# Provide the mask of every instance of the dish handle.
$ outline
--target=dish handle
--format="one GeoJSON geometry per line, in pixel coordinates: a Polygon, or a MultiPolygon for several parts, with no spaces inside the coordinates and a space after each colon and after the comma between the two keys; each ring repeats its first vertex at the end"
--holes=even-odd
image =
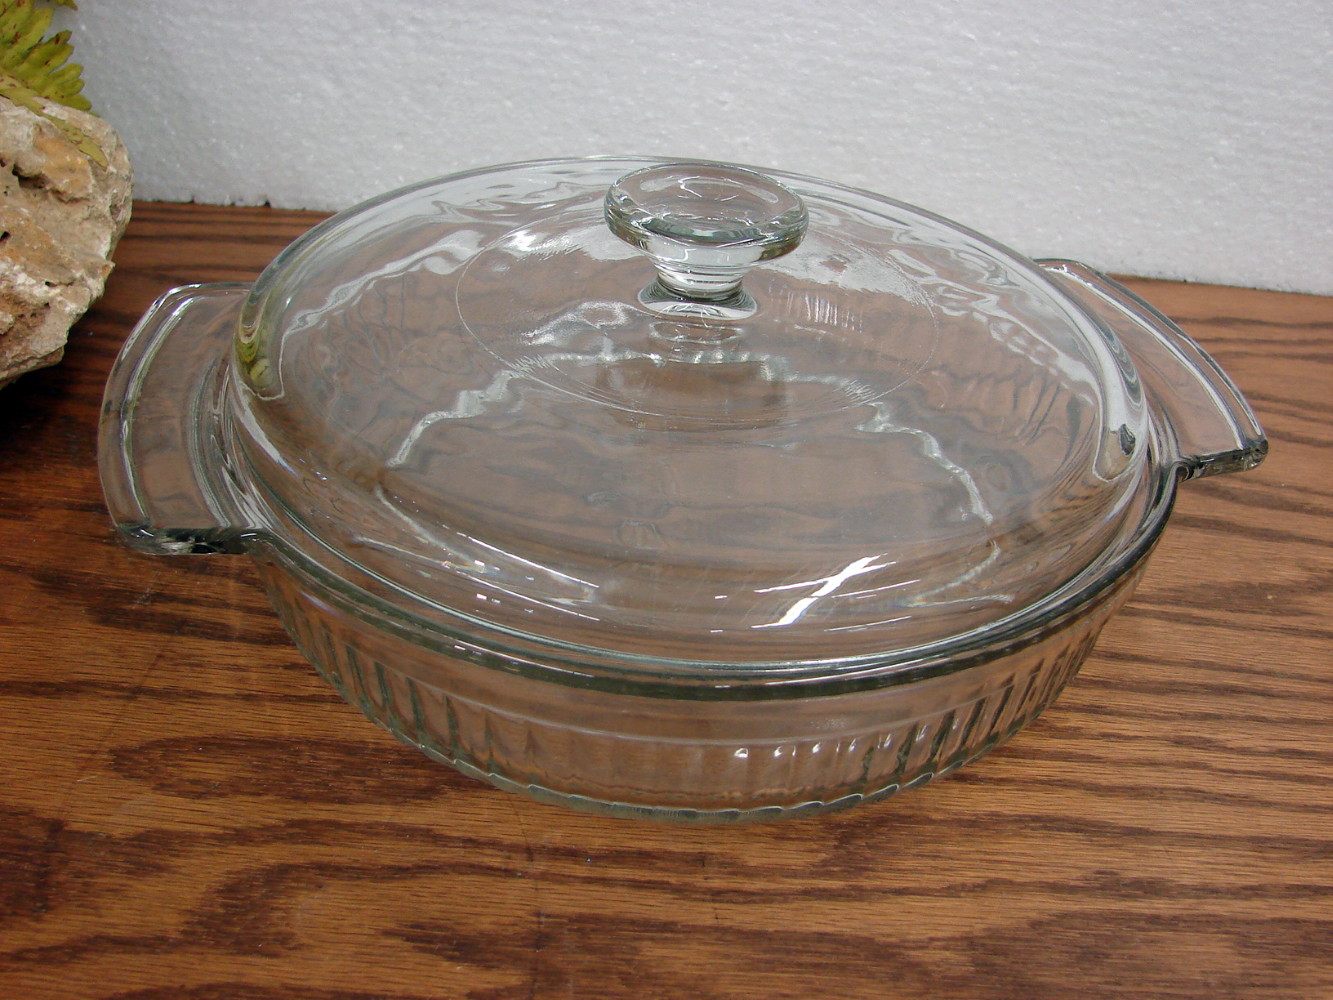
{"type": "Polygon", "coordinates": [[[1109,328],[1133,361],[1149,406],[1161,425],[1183,480],[1245,470],[1258,466],[1268,452],[1267,440],[1253,412],[1236,386],[1218,364],[1170,319],[1128,289],[1091,267],[1073,261],[1049,259],[1036,262],[1067,295],[1109,328]]]}
{"type": "Polygon", "coordinates": [[[256,533],[228,481],[227,458],[219,438],[226,368],[237,319],[250,288],[243,284],[203,284],[172,289],[153,304],[126,341],[107,381],[99,426],[99,467],[104,495],[117,531],[129,546],[150,554],[240,552],[256,533]]]}

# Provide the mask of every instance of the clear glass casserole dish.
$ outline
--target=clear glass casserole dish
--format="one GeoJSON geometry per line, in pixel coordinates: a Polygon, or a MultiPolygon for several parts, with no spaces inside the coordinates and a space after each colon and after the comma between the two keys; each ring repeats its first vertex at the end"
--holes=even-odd
{"type": "Polygon", "coordinates": [[[447,177],[387,195],[326,221],[283,252],[254,284],[177,288],[151,308],[127,343],[108,383],[101,429],[101,473],[112,517],[126,542],[145,553],[247,553],[299,649],[344,696],[410,745],[499,786],[597,811],[704,821],[774,818],[838,808],[918,785],[988,751],[1035,717],[1074,675],[1107,618],[1130,595],[1183,479],[1255,466],[1267,445],[1244,399],[1218,367],[1171,322],[1107,277],[1071,261],[1031,261],[953,223],[891,200],[814,179],[708,163],[599,158],[506,165],[447,177]]]}

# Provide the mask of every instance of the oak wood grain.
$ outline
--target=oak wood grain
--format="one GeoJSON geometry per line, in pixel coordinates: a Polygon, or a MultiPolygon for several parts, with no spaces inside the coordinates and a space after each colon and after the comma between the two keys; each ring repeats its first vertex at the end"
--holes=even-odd
{"type": "Polygon", "coordinates": [[[1002,750],[921,791],[827,818],[744,828],[677,828],[585,816],[490,789],[426,760],[368,724],[315,676],[280,630],[244,558],[142,558],[112,539],[95,471],[95,430],[102,383],[121,341],[152,298],[178,283],[249,279],[319,215],[268,210],[139,204],[103,301],[76,327],[65,362],[0,391],[0,998],[140,1000],[367,1000],[371,998],[893,998],[1333,998],[1333,299],[1148,281],[1130,284],[1204,343],[1248,393],[1272,439],[1270,460],[1254,473],[1188,484],[1144,582],[1055,707],[1002,750]]]}

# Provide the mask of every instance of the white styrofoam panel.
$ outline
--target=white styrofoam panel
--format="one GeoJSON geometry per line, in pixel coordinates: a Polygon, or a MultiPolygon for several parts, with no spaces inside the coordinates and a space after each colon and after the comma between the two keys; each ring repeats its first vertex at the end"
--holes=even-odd
{"type": "Polygon", "coordinates": [[[707,157],[803,172],[861,186],[935,210],[1031,254],[1069,256],[1117,272],[1333,294],[1333,213],[1328,192],[1333,156],[1333,10],[1325,0],[1124,0],[1099,4],[1081,0],[842,0],[272,0],[86,0],[76,13],[64,12],[95,108],[118,128],[132,151],[140,198],[338,209],[395,186],[459,169],[527,158],[616,152],[707,157]]]}

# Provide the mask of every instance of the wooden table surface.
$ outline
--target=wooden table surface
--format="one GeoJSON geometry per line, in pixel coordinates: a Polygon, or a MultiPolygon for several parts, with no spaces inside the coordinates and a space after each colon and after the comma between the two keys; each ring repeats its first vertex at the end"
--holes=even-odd
{"type": "Polygon", "coordinates": [[[142,1000],[364,1000],[368,998],[969,998],[1331,998],[1333,987],[1333,299],[1148,281],[1130,283],[1206,345],[1248,394],[1271,438],[1271,457],[1257,472],[1189,483],[1144,582],[1058,703],[1004,748],[924,790],[824,818],[737,828],[681,828],[587,816],[494,790],[416,755],[343,704],[289,645],[243,557],[146,558],[112,538],[95,470],[95,428],[104,376],[133,322],[159,293],[179,283],[252,279],[269,259],[319,217],[303,213],[139,204],[103,301],[75,329],[65,362],[0,391],[0,997],[142,1000]]]}

